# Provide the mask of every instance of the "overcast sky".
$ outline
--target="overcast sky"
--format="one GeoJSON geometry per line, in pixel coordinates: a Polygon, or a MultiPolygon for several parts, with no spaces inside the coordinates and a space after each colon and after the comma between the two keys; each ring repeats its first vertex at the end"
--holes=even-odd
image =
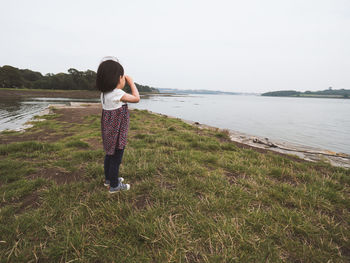
{"type": "Polygon", "coordinates": [[[84,71],[88,69],[96,71],[102,56],[111,55],[118,57],[125,70],[138,83],[160,88],[205,89],[239,92],[260,92],[291,89],[303,91],[308,90],[323,90],[331,86],[335,89],[350,89],[350,0],[249,0],[243,1],[167,0],[79,1],[73,0],[47,1],[10,1],[0,0],[0,65],[10,65],[20,68],[27,68],[44,73],[66,72],[71,67],[84,71]]]}

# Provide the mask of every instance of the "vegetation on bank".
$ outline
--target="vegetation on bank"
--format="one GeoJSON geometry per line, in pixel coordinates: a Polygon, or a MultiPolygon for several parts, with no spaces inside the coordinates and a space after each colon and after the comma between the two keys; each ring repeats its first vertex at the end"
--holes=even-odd
{"type": "Polygon", "coordinates": [[[285,90],[279,91],[267,92],[260,95],[262,96],[277,96],[298,97],[312,97],[339,98],[350,98],[350,90],[341,89],[337,90],[334,90],[330,87],[329,89],[321,91],[308,91],[302,92],[291,90],[285,90]]]}
{"type": "Polygon", "coordinates": [[[349,195],[350,171],[323,163],[312,163],[271,153],[260,153],[254,150],[242,148],[229,141],[228,134],[217,130],[202,130],[176,119],[155,115],[146,111],[132,110],[128,143],[120,171],[126,182],[131,184],[131,190],[110,196],[103,184],[103,153],[100,135],[100,114],[85,116],[81,122],[70,122],[58,111],[53,115],[46,115],[47,120],[37,123],[22,135],[16,132],[9,132],[0,136],[7,143],[0,145],[0,262],[7,262],[185,262],[350,262],[349,195]]]}
{"type": "MultiPolygon", "coordinates": [[[[82,71],[72,68],[68,69],[68,73],[58,73],[56,74],[50,73],[43,75],[39,72],[34,71],[27,69],[20,69],[7,65],[0,67],[0,88],[19,88],[61,90],[95,90],[96,72],[91,70],[82,71]]],[[[135,83],[135,84],[140,92],[152,92],[154,93],[159,92],[157,89],[135,83]]],[[[128,92],[132,91],[128,85],[125,89],[128,92]]]]}

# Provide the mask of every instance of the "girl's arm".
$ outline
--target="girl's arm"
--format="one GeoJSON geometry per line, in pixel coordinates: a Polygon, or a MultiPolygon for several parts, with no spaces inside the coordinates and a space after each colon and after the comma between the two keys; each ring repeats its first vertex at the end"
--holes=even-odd
{"type": "Polygon", "coordinates": [[[125,94],[121,97],[121,101],[126,102],[136,103],[140,101],[140,98],[138,90],[131,77],[126,75],[125,74],[125,79],[127,83],[128,83],[131,88],[131,91],[132,95],[127,93],[125,94]]]}

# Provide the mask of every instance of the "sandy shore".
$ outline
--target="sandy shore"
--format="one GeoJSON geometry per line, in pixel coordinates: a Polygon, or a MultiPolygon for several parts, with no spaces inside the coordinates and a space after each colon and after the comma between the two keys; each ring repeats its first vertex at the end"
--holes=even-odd
{"type": "Polygon", "coordinates": [[[56,97],[66,98],[89,99],[94,99],[99,98],[101,92],[97,91],[81,90],[39,90],[27,89],[29,90],[23,89],[0,89],[0,96],[3,98],[13,98],[40,97],[58,98],[56,97]]]}
{"type": "MultiPolygon", "coordinates": [[[[224,130],[229,133],[232,142],[233,142],[238,146],[244,148],[250,148],[262,152],[270,152],[288,157],[296,161],[301,159],[302,160],[313,162],[322,161],[328,162],[332,165],[346,168],[350,168],[350,156],[343,153],[338,153],[328,150],[315,148],[309,146],[299,145],[283,141],[271,141],[267,138],[260,137],[232,130],[221,129],[196,122],[188,120],[180,119],[185,122],[203,129],[224,130]]],[[[92,114],[100,114],[101,110],[101,103],[85,103],[71,102],[70,105],[56,104],[49,105],[40,115],[49,114],[57,110],[65,115],[65,121],[73,123],[76,117],[92,114]],[[73,112],[72,109],[76,109],[73,112]]],[[[171,118],[181,119],[174,116],[165,115],[171,118]]],[[[160,115],[164,115],[159,113],[152,112],[153,114],[160,115]]],[[[132,104],[130,108],[132,111],[132,104]]],[[[30,126],[26,125],[25,128],[30,126]]]]}

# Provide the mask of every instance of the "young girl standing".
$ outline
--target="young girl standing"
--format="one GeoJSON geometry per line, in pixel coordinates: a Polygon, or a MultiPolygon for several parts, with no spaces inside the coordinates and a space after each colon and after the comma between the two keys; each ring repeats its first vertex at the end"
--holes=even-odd
{"type": "Polygon", "coordinates": [[[129,125],[129,112],[127,102],[137,103],[140,99],[139,93],[131,77],[124,75],[124,70],[122,66],[115,57],[106,57],[102,59],[97,71],[96,82],[96,88],[101,91],[102,116],[101,117],[101,131],[104,150],[106,154],[104,160],[105,186],[109,186],[109,193],[115,193],[121,190],[130,190],[130,185],[123,183],[124,179],[119,176],[119,167],[121,163],[125,147],[127,143],[127,136],[129,125]],[[124,88],[126,81],[131,88],[131,95],[121,90],[124,88]]]}

